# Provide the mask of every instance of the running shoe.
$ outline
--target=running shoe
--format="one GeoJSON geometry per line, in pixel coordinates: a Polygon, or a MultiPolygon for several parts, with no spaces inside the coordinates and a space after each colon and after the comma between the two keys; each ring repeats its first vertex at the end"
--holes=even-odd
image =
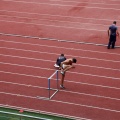
{"type": "Polygon", "coordinates": [[[66,88],[62,85],[60,85],[61,90],[62,89],[64,89],[66,88]]]}
{"type": "Polygon", "coordinates": [[[54,67],[58,68],[61,67],[56,64],[54,64],[54,67]]]}
{"type": "Polygon", "coordinates": [[[63,71],[61,71],[61,74],[64,75],[66,73],[63,71]]]}

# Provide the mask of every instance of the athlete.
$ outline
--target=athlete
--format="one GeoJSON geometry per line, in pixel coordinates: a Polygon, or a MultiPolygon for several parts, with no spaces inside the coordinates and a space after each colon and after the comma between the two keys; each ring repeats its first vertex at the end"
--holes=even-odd
{"type": "Polygon", "coordinates": [[[73,66],[73,63],[76,63],[78,61],[74,58],[69,58],[71,59],[66,59],[65,61],[61,62],[60,68],[61,66],[61,72],[62,76],[61,81],[60,88],[65,89],[64,84],[64,80],[66,71],[67,71],[72,68],[75,68],[75,66],[73,66]]]}

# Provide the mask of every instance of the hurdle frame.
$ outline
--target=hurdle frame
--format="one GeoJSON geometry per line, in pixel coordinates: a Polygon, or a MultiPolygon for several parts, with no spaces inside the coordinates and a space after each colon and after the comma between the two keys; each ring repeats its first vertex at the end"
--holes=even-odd
{"type": "Polygon", "coordinates": [[[45,90],[48,90],[48,97],[45,97],[37,96],[38,100],[39,99],[49,100],[53,98],[54,95],[55,97],[55,94],[59,91],[58,82],[58,70],[56,70],[48,79],[48,88],[45,90]],[[55,89],[56,88],[51,88],[51,79],[56,73],[56,84],[57,88],[55,89]],[[51,96],[51,94],[50,90],[51,92],[51,90],[55,91],[51,96]]]}

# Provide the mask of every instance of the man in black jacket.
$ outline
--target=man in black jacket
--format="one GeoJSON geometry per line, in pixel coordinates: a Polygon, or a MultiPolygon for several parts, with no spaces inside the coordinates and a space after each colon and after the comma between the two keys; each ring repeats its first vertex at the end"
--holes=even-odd
{"type": "Polygon", "coordinates": [[[118,29],[116,25],[116,21],[114,21],[112,25],[109,27],[108,32],[109,40],[108,47],[106,48],[110,49],[111,44],[112,45],[112,49],[116,48],[115,47],[116,37],[120,35],[119,34],[118,29]]]}
{"type": "Polygon", "coordinates": [[[59,68],[60,68],[61,62],[65,61],[66,60],[66,56],[65,58],[64,54],[61,54],[57,59],[55,64],[54,67],[59,68]]]}

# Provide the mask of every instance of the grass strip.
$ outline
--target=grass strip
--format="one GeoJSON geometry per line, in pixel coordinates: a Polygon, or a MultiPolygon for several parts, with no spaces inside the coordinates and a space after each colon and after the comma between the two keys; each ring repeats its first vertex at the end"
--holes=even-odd
{"type": "Polygon", "coordinates": [[[74,120],[72,119],[71,119],[60,117],[49,115],[38,113],[23,111],[17,110],[8,108],[0,107],[0,120],[74,120]]]}

